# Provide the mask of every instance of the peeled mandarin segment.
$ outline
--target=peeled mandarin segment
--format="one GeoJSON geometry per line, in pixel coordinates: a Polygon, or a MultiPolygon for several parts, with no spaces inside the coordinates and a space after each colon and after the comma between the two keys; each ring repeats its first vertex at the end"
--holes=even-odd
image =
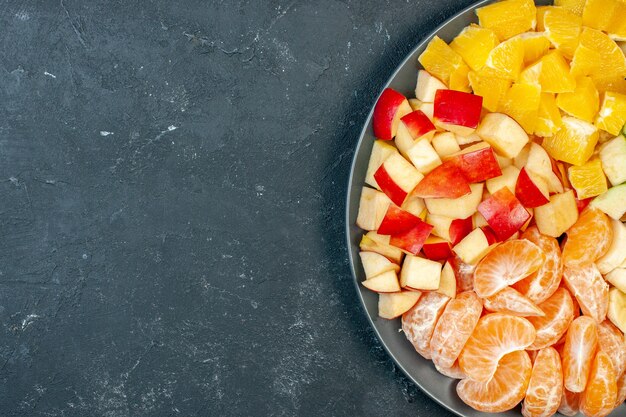
{"type": "Polygon", "coordinates": [[[563,262],[565,266],[571,268],[588,265],[594,262],[605,254],[609,248],[612,241],[613,233],[610,219],[601,211],[597,209],[587,208],[580,215],[576,222],[567,232],[567,240],[563,248],[563,262]]]}
{"type": "Polygon", "coordinates": [[[571,296],[567,290],[559,287],[553,295],[539,305],[546,316],[540,317],[529,317],[528,320],[536,330],[536,337],[534,341],[528,348],[533,350],[542,349],[557,344],[566,333],[575,316],[575,307],[571,296]]]}
{"type": "Polygon", "coordinates": [[[487,382],[479,382],[468,378],[459,382],[456,389],[461,400],[478,411],[494,413],[512,409],[523,399],[527,389],[531,374],[532,366],[529,356],[525,351],[515,351],[504,356],[492,378],[487,382]]]}
{"type": "Polygon", "coordinates": [[[427,359],[431,359],[430,352],[430,340],[438,320],[450,298],[437,292],[427,292],[421,296],[416,305],[410,310],[402,315],[402,329],[406,337],[412,344],[418,353],[427,359]]]}
{"type": "Polygon", "coordinates": [[[532,301],[537,304],[541,303],[549,298],[558,288],[561,281],[562,273],[561,251],[557,239],[541,234],[535,225],[527,229],[521,236],[522,239],[526,239],[538,246],[543,252],[545,256],[545,261],[537,271],[513,285],[513,287],[532,301]]]}
{"type": "Polygon", "coordinates": [[[576,298],[584,315],[589,316],[599,323],[606,319],[609,302],[609,287],[598,270],[594,263],[586,266],[573,269],[565,268],[563,278],[569,290],[576,298]]]}
{"type": "Polygon", "coordinates": [[[485,308],[489,311],[507,313],[516,316],[524,317],[531,316],[544,316],[544,312],[529,299],[511,287],[507,287],[494,295],[484,299],[485,308]]]}
{"type": "Polygon", "coordinates": [[[501,313],[492,313],[484,316],[480,319],[472,334],[466,343],[459,357],[459,366],[466,375],[474,381],[487,382],[493,377],[503,356],[512,352],[525,349],[534,341],[536,332],[531,323],[523,318],[501,313]]]}
{"type": "Polygon", "coordinates": [[[448,368],[442,368],[438,367],[435,363],[435,367],[437,371],[443,375],[453,379],[464,379],[467,377],[460,368],[458,364],[458,362],[456,362],[452,367],[448,368]]]}
{"type": "Polygon", "coordinates": [[[498,36],[500,40],[505,40],[534,28],[536,23],[536,8],[533,0],[507,0],[495,3],[477,9],[476,13],[478,17],[480,26],[492,29],[498,36]]]}
{"type": "Polygon", "coordinates": [[[598,349],[607,353],[611,359],[616,375],[622,375],[622,374],[626,368],[626,344],[624,340],[624,334],[615,326],[609,321],[603,321],[598,327],[598,349]]]}
{"type": "Polygon", "coordinates": [[[461,57],[441,39],[435,36],[428,45],[424,52],[420,56],[418,60],[427,72],[439,79],[451,88],[451,78],[457,79],[459,73],[467,75],[469,69],[461,57]]]}
{"type": "Polygon", "coordinates": [[[513,84],[505,94],[500,103],[498,111],[507,114],[517,121],[527,133],[532,134],[536,129],[541,98],[541,89],[538,85],[522,84],[513,84]]]}
{"type": "Polygon", "coordinates": [[[490,111],[494,112],[498,110],[499,104],[503,99],[511,84],[511,80],[494,76],[484,71],[480,70],[478,71],[471,71],[468,75],[470,85],[474,93],[475,94],[483,97],[483,107],[490,111]]]}
{"type": "Polygon", "coordinates": [[[598,130],[595,126],[582,120],[571,117],[563,117],[561,127],[554,136],[546,137],[543,142],[543,146],[548,153],[555,159],[560,160],[575,165],[583,165],[592,155],[599,138],[598,130]]]}
{"type": "Polygon", "coordinates": [[[488,297],[528,276],[538,270],[545,260],[545,256],[539,247],[527,240],[511,240],[503,243],[496,247],[484,257],[478,265],[474,273],[474,291],[481,297],[488,297]]]}
{"type": "Polygon", "coordinates": [[[533,63],[542,57],[547,52],[550,47],[550,42],[545,33],[531,32],[528,32],[517,35],[523,42],[524,56],[524,65],[528,65],[533,63]]]}
{"type": "Polygon", "coordinates": [[[558,131],[562,124],[562,119],[556,100],[555,95],[551,93],[542,93],[541,95],[539,107],[537,115],[537,121],[535,127],[535,135],[543,137],[548,137],[553,135],[558,131]]]}
{"type": "Polygon", "coordinates": [[[552,7],[547,10],[544,15],[543,21],[546,34],[551,43],[569,59],[573,57],[575,50],[578,45],[582,24],[582,18],[579,16],[565,9],[557,7],[552,7]]]}
{"type": "Polygon", "coordinates": [[[491,50],[499,44],[498,36],[491,30],[486,28],[482,28],[476,25],[471,25],[463,29],[463,31],[450,43],[450,47],[462,57],[472,70],[477,71],[483,67],[491,50]]]}
{"type": "Polygon", "coordinates": [[[599,195],[607,191],[607,182],[600,159],[595,159],[589,161],[583,165],[579,166],[570,166],[568,170],[569,178],[570,183],[576,191],[577,199],[582,200],[599,195]]]}
{"type": "Polygon", "coordinates": [[[587,386],[581,396],[580,403],[580,410],[585,416],[594,417],[602,417],[606,416],[615,408],[615,404],[617,397],[617,390],[616,375],[610,357],[606,352],[601,351],[596,354],[592,364],[587,386]]]}
{"type": "Polygon", "coordinates": [[[563,415],[572,417],[578,414],[579,410],[580,398],[580,393],[574,393],[563,387],[563,395],[561,399],[561,403],[558,409],[558,412],[563,415]]]}
{"type": "Polygon", "coordinates": [[[430,343],[431,355],[433,363],[440,369],[452,368],[466,342],[472,333],[481,315],[483,305],[481,299],[476,296],[476,294],[471,292],[464,292],[448,302],[443,313],[439,319],[431,337],[430,343]]]}
{"type": "Polygon", "coordinates": [[[599,93],[591,78],[587,77],[582,77],[577,80],[576,89],[570,93],[561,93],[557,95],[556,103],[559,108],[572,116],[593,124],[599,108],[599,93]]]}
{"type": "Polygon", "coordinates": [[[503,42],[491,50],[485,63],[485,71],[489,70],[490,75],[511,80],[516,80],[522,70],[524,58],[524,45],[522,40],[516,37],[503,42]]]}
{"type": "Polygon", "coordinates": [[[615,406],[616,407],[622,404],[626,399],[626,373],[622,373],[622,374],[617,380],[617,397],[616,401],[615,406]]]}
{"type": "Polygon", "coordinates": [[[560,356],[555,349],[550,347],[539,351],[536,356],[533,362],[533,366],[525,398],[522,405],[522,415],[525,417],[548,417],[556,413],[561,401],[563,390],[563,376],[560,356]]]}
{"type": "Polygon", "coordinates": [[[604,96],[600,110],[596,119],[596,126],[601,129],[613,135],[617,135],[621,132],[622,128],[626,122],[626,95],[607,91],[604,96]]]}
{"type": "Polygon", "coordinates": [[[591,317],[581,316],[574,320],[571,324],[567,333],[562,355],[562,362],[565,388],[572,392],[583,392],[587,384],[592,361],[596,350],[598,335],[596,322],[591,317]]]}
{"type": "Polygon", "coordinates": [[[571,12],[579,16],[582,16],[586,0],[555,0],[554,5],[562,8],[571,12]]]}

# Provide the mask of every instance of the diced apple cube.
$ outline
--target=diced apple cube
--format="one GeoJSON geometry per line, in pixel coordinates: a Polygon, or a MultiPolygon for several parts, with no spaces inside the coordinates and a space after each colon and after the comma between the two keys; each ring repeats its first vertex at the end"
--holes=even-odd
{"type": "Polygon", "coordinates": [[[386,88],[379,98],[375,106],[372,119],[372,123],[374,134],[378,139],[387,140],[392,140],[396,134],[397,128],[401,118],[412,111],[407,99],[400,93],[390,88],[386,88]]]}
{"type": "Polygon", "coordinates": [[[599,209],[614,219],[621,219],[626,212],[626,183],[612,187],[606,192],[595,198],[589,205],[599,209]]]}
{"type": "Polygon", "coordinates": [[[520,173],[514,190],[516,198],[527,208],[533,208],[549,203],[549,195],[547,183],[543,179],[543,178],[534,173],[523,168],[520,173]]]}
{"type": "Polygon", "coordinates": [[[431,102],[422,102],[418,110],[420,110],[429,117],[429,118],[432,122],[434,119],[434,104],[431,102]]]}
{"type": "Polygon", "coordinates": [[[454,245],[464,238],[468,234],[473,230],[472,218],[470,217],[463,219],[453,219],[448,217],[429,213],[427,217],[427,223],[431,224],[434,227],[432,231],[433,235],[437,236],[445,240],[450,242],[454,245]]]}
{"type": "Polygon", "coordinates": [[[379,317],[386,319],[395,319],[411,309],[417,302],[421,296],[421,292],[417,291],[401,291],[403,292],[387,293],[380,293],[379,296],[378,311],[379,317]]]}
{"type": "Polygon", "coordinates": [[[407,255],[403,263],[400,278],[400,283],[403,288],[408,288],[416,290],[435,290],[439,289],[442,265],[440,263],[416,256],[407,255]]]}
{"type": "Polygon", "coordinates": [[[471,134],[466,136],[459,135],[455,135],[458,145],[463,146],[472,144],[478,142],[482,141],[481,137],[476,134],[475,132],[471,134]]]}
{"type": "Polygon", "coordinates": [[[473,222],[473,228],[482,228],[486,226],[488,226],[488,224],[484,217],[478,212],[477,212],[472,216],[473,222]]]}
{"type": "Polygon", "coordinates": [[[502,170],[502,175],[498,177],[492,178],[486,181],[486,187],[488,191],[492,194],[504,187],[507,187],[511,192],[515,192],[515,188],[520,171],[518,168],[513,165],[507,167],[502,170]]]}
{"type": "Polygon", "coordinates": [[[438,261],[450,258],[452,255],[451,244],[450,242],[439,237],[433,236],[429,236],[426,240],[424,244],[422,249],[427,259],[438,261]]]}
{"type": "Polygon", "coordinates": [[[477,208],[481,201],[483,189],[483,183],[479,183],[477,184],[470,184],[471,193],[455,199],[442,198],[434,199],[425,199],[426,207],[430,213],[458,219],[464,219],[470,217],[476,212],[477,208]]]}
{"type": "Polygon", "coordinates": [[[562,193],[564,190],[562,182],[554,172],[552,161],[550,157],[543,147],[535,143],[530,143],[528,157],[526,161],[525,168],[529,171],[536,174],[545,180],[547,184],[549,193],[562,193]]]}
{"type": "Polygon", "coordinates": [[[626,182],[626,138],[620,135],[604,144],[600,150],[599,155],[602,165],[604,171],[611,184],[615,186],[620,184],[626,182]]]}
{"type": "MultiPolygon", "coordinates": [[[[424,215],[425,208],[425,203],[423,199],[413,194],[410,194],[405,201],[401,208],[406,211],[414,215],[415,216],[420,217],[424,215]]],[[[422,220],[426,220],[423,217],[422,220]]]]}
{"type": "Polygon", "coordinates": [[[375,179],[381,189],[396,205],[401,206],[408,195],[422,179],[423,175],[409,162],[398,153],[393,153],[386,159],[374,175],[375,179]]]}
{"type": "Polygon", "coordinates": [[[395,263],[400,264],[403,258],[404,254],[401,249],[394,247],[390,245],[390,236],[382,235],[372,231],[362,237],[360,244],[360,249],[363,251],[370,251],[378,253],[386,257],[395,263]]]}
{"type": "Polygon", "coordinates": [[[510,237],[522,227],[531,216],[521,203],[509,189],[505,187],[492,194],[490,198],[480,203],[478,210],[484,217],[500,241],[504,241],[510,237]]]}
{"type": "Polygon", "coordinates": [[[460,151],[460,147],[456,140],[456,135],[450,132],[443,132],[435,134],[432,140],[432,144],[438,155],[442,158],[449,156],[456,153],[460,151]]]}
{"type": "Polygon", "coordinates": [[[433,147],[427,139],[423,139],[416,142],[407,153],[409,159],[417,169],[417,170],[423,174],[427,174],[442,163],[441,159],[433,147]]]}
{"type": "Polygon", "coordinates": [[[373,145],[372,152],[371,151],[369,162],[365,180],[365,183],[379,190],[381,190],[376,181],[374,175],[386,159],[393,153],[398,153],[398,150],[393,145],[386,141],[380,140],[376,140],[373,145]]]}
{"type": "Polygon", "coordinates": [[[497,161],[495,153],[488,143],[484,142],[479,142],[460,151],[456,154],[447,159],[457,165],[468,182],[472,183],[480,182],[503,175],[497,161]]]}
{"type": "Polygon", "coordinates": [[[415,95],[420,101],[425,102],[433,103],[435,98],[436,90],[443,90],[447,89],[446,85],[438,79],[430,74],[424,70],[419,70],[418,74],[415,92],[415,95]]]}
{"type": "Polygon", "coordinates": [[[529,137],[521,126],[511,117],[502,113],[488,113],[483,119],[476,132],[481,138],[493,146],[498,153],[509,158],[514,158],[529,141],[529,137]]]}
{"type": "Polygon", "coordinates": [[[501,156],[496,153],[496,157],[499,165],[502,170],[507,167],[513,165],[513,159],[502,156],[501,156]]]}
{"type": "Polygon", "coordinates": [[[371,290],[375,292],[382,293],[390,293],[397,292],[401,291],[396,272],[392,271],[389,271],[362,281],[362,285],[371,290]]]}
{"type": "Polygon", "coordinates": [[[400,266],[397,264],[390,261],[389,259],[382,255],[374,252],[361,252],[359,253],[366,277],[368,279],[389,271],[400,272],[400,266]]]}
{"type": "Polygon", "coordinates": [[[613,233],[613,237],[611,245],[605,254],[600,259],[596,260],[596,265],[602,274],[606,274],[618,267],[626,260],[626,226],[619,220],[612,219],[611,221],[613,233]]]}
{"type": "Polygon", "coordinates": [[[453,250],[462,261],[467,264],[474,265],[478,263],[487,253],[490,246],[487,238],[482,229],[475,229],[453,248],[453,250]]]}
{"type": "Polygon", "coordinates": [[[379,191],[363,186],[360,200],[358,216],[357,217],[356,224],[361,228],[369,231],[378,229],[384,218],[388,208],[391,202],[385,194],[379,191]]]}
{"type": "Polygon", "coordinates": [[[541,233],[555,238],[560,236],[575,223],[578,218],[578,211],[573,190],[570,190],[564,193],[552,195],[549,203],[534,209],[535,221],[539,230],[541,233]]]}
{"type": "Polygon", "coordinates": [[[474,94],[452,90],[438,90],[435,95],[434,108],[434,113],[435,123],[440,127],[444,129],[463,136],[471,135],[475,130],[479,123],[482,109],[482,97],[474,94]]]}
{"type": "Polygon", "coordinates": [[[451,298],[455,298],[457,290],[456,277],[453,269],[450,262],[446,262],[441,272],[440,285],[436,291],[451,298]]]}

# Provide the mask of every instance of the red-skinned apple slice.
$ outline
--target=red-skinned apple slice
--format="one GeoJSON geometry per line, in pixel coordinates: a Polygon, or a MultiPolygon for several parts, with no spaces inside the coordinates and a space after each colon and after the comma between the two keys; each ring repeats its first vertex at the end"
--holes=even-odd
{"type": "Polygon", "coordinates": [[[563,193],[564,189],[563,184],[559,178],[555,173],[553,169],[553,161],[543,147],[535,143],[531,143],[529,147],[528,157],[526,161],[525,167],[528,171],[536,174],[546,181],[549,193],[563,193]]]}
{"type": "Polygon", "coordinates": [[[398,152],[390,155],[383,163],[374,175],[375,180],[383,192],[398,206],[402,206],[407,196],[424,177],[412,164],[402,157],[398,152]]]}
{"type": "Polygon", "coordinates": [[[426,240],[422,248],[425,255],[427,259],[433,260],[437,261],[447,259],[453,256],[451,244],[447,241],[439,237],[429,236],[426,240]]]}
{"type": "Polygon", "coordinates": [[[416,110],[401,118],[401,121],[407,128],[412,137],[416,140],[423,138],[431,139],[435,132],[436,128],[427,115],[420,110],[416,110]]]}
{"type": "Polygon", "coordinates": [[[363,186],[360,201],[358,214],[356,224],[361,228],[369,231],[378,229],[384,218],[389,206],[391,203],[390,199],[382,192],[363,186]]]}
{"type": "Polygon", "coordinates": [[[509,238],[523,226],[527,222],[530,217],[529,213],[511,191],[506,187],[504,187],[479,204],[478,210],[486,220],[497,236],[498,240],[503,241],[509,238]]]}
{"type": "Polygon", "coordinates": [[[466,219],[474,214],[477,210],[479,204],[483,198],[483,191],[484,187],[483,183],[475,183],[470,185],[470,193],[461,197],[453,199],[445,198],[425,199],[425,203],[428,211],[433,214],[440,215],[455,219],[466,219]]]}
{"type": "Polygon", "coordinates": [[[384,235],[389,235],[400,234],[411,229],[421,222],[420,218],[408,212],[401,209],[394,205],[390,205],[387,210],[385,215],[378,229],[378,233],[384,235]]]}
{"type": "Polygon", "coordinates": [[[396,264],[400,264],[403,258],[404,254],[401,249],[390,245],[390,236],[386,235],[381,235],[373,231],[371,231],[364,235],[361,240],[359,245],[361,250],[375,252],[384,256],[396,264]]]}
{"type": "Polygon", "coordinates": [[[417,302],[421,296],[421,291],[401,291],[403,292],[389,293],[380,293],[378,307],[379,317],[391,320],[400,316],[412,308],[417,302]]]}
{"type": "Polygon", "coordinates": [[[386,88],[379,98],[374,108],[372,125],[373,124],[374,135],[379,139],[386,140],[392,140],[396,134],[399,122],[401,118],[412,111],[407,99],[404,95],[390,88],[386,88]]]}
{"type": "Polygon", "coordinates": [[[417,196],[424,198],[457,198],[469,194],[471,190],[468,182],[459,168],[456,163],[452,161],[448,161],[437,167],[428,174],[418,183],[413,192],[417,196]]]}
{"type": "Polygon", "coordinates": [[[522,127],[511,117],[502,113],[487,113],[484,117],[476,132],[480,137],[491,145],[500,154],[508,158],[515,158],[529,141],[529,137],[522,127]]]}
{"type": "Polygon", "coordinates": [[[591,202],[594,198],[595,197],[591,197],[586,199],[580,200],[577,197],[576,200],[576,204],[579,213],[583,213],[582,212],[591,202]]]}
{"type": "Polygon", "coordinates": [[[415,92],[415,96],[422,102],[434,102],[435,97],[437,90],[443,90],[447,89],[446,85],[438,79],[426,71],[421,69],[418,74],[415,92]]]}
{"type": "Polygon", "coordinates": [[[400,266],[397,264],[390,261],[389,259],[382,255],[374,252],[360,252],[359,254],[361,259],[365,274],[367,279],[368,279],[386,272],[391,271],[398,273],[400,272],[400,266]]]}
{"type": "Polygon", "coordinates": [[[390,293],[397,292],[401,291],[401,290],[396,272],[392,271],[386,272],[361,282],[363,286],[375,292],[382,293],[390,293]]]}
{"type": "Polygon", "coordinates": [[[487,240],[488,245],[490,246],[496,243],[498,243],[498,239],[495,233],[491,227],[489,226],[484,226],[480,228],[485,236],[487,240]]]}
{"type": "Polygon", "coordinates": [[[389,142],[380,140],[376,140],[373,144],[372,152],[371,152],[366,175],[365,183],[379,190],[381,190],[373,176],[383,163],[391,154],[398,153],[398,150],[389,142]]]}
{"type": "Polygon", "coordinates": [[[482,97],[473,94],[452,90],[438,90],[435,95],[434,108],[434,117],[438,126],[444,129],[463,136],[468,136],[474,132],[480,121],[480,117],[482,109],[482,97]]]}
{"type": "Polygon", "coordinates": [[[515,196],[526,208],[533,208],[541,206],[549,202],[549,195],[546,182],[540,177],[528,171],[523,167],[518,177],[515,189],[515,196]]]}
{"type": "Polygon", "coordinates": [[[481,142],[467,148],[452,156],[450,160],[455,162],[465,177],[468,182],[472,183],[481,182],[502,175],[501,169],[493,149],[485,142],[481,142]]]}
{"type": "Polygon", "coordinates": [[[459,242],[473,230],[473,225],[472,216],[464,219],[454,219],[439,215],[429,214],[426,221],[434,227],[433,234],[445,240],[449,241],[452,245],[456,245],[459,242]]]}
{"type": "Polygon", "coordinates": [[[414,255],[418,254],[422,248],[424,243],[430,234],[433,228],[434,227],[418,218],[419,222],[409,229],[403,232],[391,235],[390,238],[390,245],[394,246],[414,255]]]}

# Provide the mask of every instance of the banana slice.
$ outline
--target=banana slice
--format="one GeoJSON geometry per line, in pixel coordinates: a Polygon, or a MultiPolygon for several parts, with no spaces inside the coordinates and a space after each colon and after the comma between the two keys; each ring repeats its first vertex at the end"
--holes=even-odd
{"type": "Polygon", "coordinates": [[[626,259],[626,226],[620,220],[611,220],[613,232],[613,239],[611,245],[606,253],[599,259],[596,262],[597,267],[602,274],[606,274],[621,265],[626,259]]]}
{"type": "Polygon", "coordinates": [[[616,326],[623,332],[626,333],[626,294],[615,287],[610,290],[609,295],[608,317],[611,322],[616,326]]]}

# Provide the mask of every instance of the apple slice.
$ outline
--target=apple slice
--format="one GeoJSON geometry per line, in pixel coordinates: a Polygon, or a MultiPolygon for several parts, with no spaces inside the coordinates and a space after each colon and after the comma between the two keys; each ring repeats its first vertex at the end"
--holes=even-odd
{"type": "Polygon", "coordinates": [[[576,222],[578,218],[578,211],[573,190],[567,192],[550,196],[550,202],[534,209],[535,221],[539,231],[543,234],[556,238],[560,236],[576,222]]]}
{"type": "Polygon", "coordinates": [[[479,204],[478,210],[486,220],[497,236],[498,240],[503,241],[509,238],[523,226],[527,222],[530,217],[529,213],[511,191],[506,186],[491,195],[491,197],[479,204]]]}
{"type": "Polygon", "coordinates": [[[430,224],[424,222],[418,218],[419,222],[411,228],[405,231],[390,236],[390,245],[397,247],[411,254],[415,255],[420,252],[424,243],[430,234],[433,228],[430,224]]]}
{"type": "Polygon", "coordinates": [[[511,158],[516,157],[525,145],[529,142],[529,138],[524,130],[514,119],[507,115],[502,113],[487,113],[483,119],[476,132],[480,137],[491,145],[497,152],[506,157],[511,158]]]}
{"type": "Polygon", "coordinates": [[[515,192],[516,185],[520,171],[518,168],[513,165],[507,167],[502,170],[502,175],[498,177],[492,178],[486,181],[486,187],[488,192],[492,194],[504,187],[507,187],[511,192],[515,192]]]}
{"type": "Polygon", "coordinates": [[[501,169],[503,169],[509,166],[512,166],[513,164],[513,159],[498,155],[497,153],[496,156],[499,165],[501,169]]]}
{"type": "Polygon", "coordinates": [[[451,157],[450,160],[454,161],[460,169],[468,182],[473,183],[480,182],[503,175],[493,149],[485,142],[481,142],[464,149],[451,157]]]}
{"type": "Polygon", "coordinates": [[[480,229],[475,229],[462,240],[453,248],[453,252],[465,263],[471,265],[475,265],[489,252],[490,245],[484,232],[480,229]]]}
{"type": "Polygon", "coordinates": [[[412,308],[417,302],[421,296],[421,292],[417,291],[401,291],[403,292],[385,293],[380,293],[379,296],[378,311],[379,317],[391,320],[400,316],[412,308]]]}
{"type": "Polygon", "coordinates": [[[431,103],[435,101],[435,95],[438,90],[446,90],[447,88],[445,84],[431,74],[424,70],[420,70],[418,73],[416,86],[415,91],[415,95],[420,101],[425,102],[429,102],[431,103]]]}
{"type": "Polygon", "coordinates": [[[430,213],[453,218],[465,219],[472,216],[476,211],[478,206],[481,201],[483,193],[483,183],[470,184],[470,193],[458,198],[426,198],[425,203],[427,208],[430,213]]]}
{"type": "Polygon", "coordinates": [[[457,292],[456,277],[453,269],[450,262],[446,262],[442,269],[439,288],[438,287],[437,292],[447,296],[450,298],[455,298],[457,292]]]}
{"type": "Polygon", "coordinates": [[[471,133],[473,134],[467,136],[455,135],[458,145],[463,146],[469,145],[477,142],[481,142],[482,141],[481,137],[476,134],[477,133],[471,133]]]}
{"type": "Polygon", "coordinates": [[[457,244],[462,239],[473,230],[472,216],[464,219],[455,219],[444,216],[432,214],[429,213],[427,217],[427,223],[433,225],[433,234],[445,240],[449,241],[453,245],[457,244]]]}
{"type": "Polygon", "coordinates": [[[398,127],[397,134],[395,138],[396,145],[403,156],[408,157],[408,152],[414,145],[414,144],[422,139],[430,140],[434,136],[436,129],[434,125],[428,117],[419,109],[408,114],[402,118],[398,127]]]}
{"type": "MultiPolygon", "coordinates": [[[[414,215],[415,216],[420,217],[424,215],[425,209],[425,202],[421,197],[415,196],[412,192],[406,199],[401,208],[406,211],[414,215]]],[[[426,220],[423,217],[422,220],[426,220]]]]}
{"type": "Polygon", "coordinates": [[[390,236],[386,235],[380,235],[372,230],[363,236],[360,243],[360,249],[363,251],[368,251],[375,252],[384,256],[394,263],[400,264],[403,258],[404,254],[401,249],[394,247],[390,245],[390,236]]]}
{"type": "Polygon", "coordinates": [[[412,165],[398,153],[393,153],[383,163],[374,175],[375,180],[382,190],[396,205],[401,206],[408,195],[423,178],[423,175],[412,165]]]}
{"type": "Polygon", "coordinates": [[[547,184],[542,178],[535,174],[522,168],[518,177],[515,188],[515,195],[525,208],[534,208],[549,203],[549,194],[547,184]]]}
{"type": "Polygon", "coordinates": [[[398,150],[393,145],[386,141],[376,140],[374,142],[368,165],[365,181],[365,183],[379,190],[380,188],[375,180],[374,175],[386,159],[393,153],[398,153],[398,150]]]}
{"type": "MultiPolygon", "coordinates": [[[[499,243],[499,241],[495,233],[492,228],[488,225],[486,226],[482,226],[481,229],[486,237],[487,241],[490,246],[494,244],[499,243]]],[[[515,232],[517,233],[512,236],[514,236],[519,232],[515,232]]]]}
{"type": "Polygon", "coordinates": [[[437,261],[447,259],[453,256],[452,251],[451,243],[450,242],[439,237],[433,236],[429,236],[426,240],[424,244],[422,249],[427,259],[433,260],[437,261]]]}
{"type": "Polygon", "coordinates": [[[440,263],[416,256],[407,255],[403,263],[400,278],[400,285],[404,288],[409,288],[415,290],[435,290],[439,289],[442,265],[440,263]]]}
{"type": "Polygon", "coordinates": [[[600,259],[596,260],[596,265],[602,274],[607,274],[621,265],[626,259],[626,226],[620,220],[611,219],[611,221],[613,232],[613,237],[611,245],[605,254],[600,259]]]}
{"type": "Polygon", "coordinates": [[[391,293],[401,291],[396,272],[392,271],[386,272],[366,280],[362,281],[362,285],[371,290],[375,292],[382,293],[391,293]]]}
{"type": "Polygon", "coordinates": [[[388,197],[382,192],[363,186],[360,200],[358,216],[356,222],[357,226],[367,231],[377,230],[381,224],[391,203],[388,197]]]}
{"type": "Polygon", "coordinates": [[[442,159],[446,157],[454,154],[462,150],[456,140],[456,135],[451,132],[441,132],[436,134],[435,134],[432,140],[432,144],[435,150],[442,159]]]}
{"type": "Polygon", "coordinates": [[[473,228],[481,228],[484,226],[488,226],[488,224],[484,217],[478,212],[476,212],[472,217],[473,224],[473,228]]]}
{"type": "Polygon", "coordinates": [[[419,110],[422,103],[423,102],[419,100],[416,98],[410,98],[408,101],[413,111],[418,110],[419,110]]]}
{"type": "Polygon", "coordinates": [[[420,218],[408,212],[403,210],[393,204],[388,206],[388,208],[378,229],[378,234],[387,235],[399,234],[411,229],[421,222],[420,218]]]}
{"type": "Polygon", "coordinates": [[[552,161],[545,149],[536,143],[531,143],[529,149],[528,157],[524,167],[529,171],[536,174],[542,178],[547,184],[548,192],[553,193],[563,193],[564,190],[563,185],[556,174],[554,173],[552,161]]]}
{"type": "Polygon", "coordinates": [[[434,103],[430,102],[424,102],[422,103],[421,103],[418,109],[419,110],[423,112],[431,121],[434,121],[434,103]]]}
{"type": "Polygon", "coordinates": [[[397,264],[390,261],[389,259],[382,255],[374,252],[363,252],[363,251],[359,253],[364,270],[366,278],[369,279],[373,277],[389,271],[400,272],[400,266],[397,264]]]}
{"type": "Polygon", "coordinates": [[[392,140],[396,134],[399,122],[401,118],[412,111],[407,99],[400,93],[390,88],[386,88],[382,93],[377,102],[374,109],[372,123],[375,137],[382,140],[392,140]]]}
{"type": "Polygon", "coordinates": [[[458,166],[453,162],[447,162],[438,166],[426,175],[415,188],[413,192],[416,195],[423,198],[457,198],[469,194],[471,190],[468,182],[464,177],[458,166]]]}
{"type": "Polygon", "coordinates": [[[480,121],[480,117],[482,109],[482,97],[477,95],[459,91],[451,90],[438,90],[435,95],[434,106],[434,116],[437,126],[462,136],[467,136],[474,133],[480,121]]]}
{"type": "Polygon", "coordinates": [[[414,143],[412,147],[408,150],[407,155],[410,160],[420,173],[425,174],[429,173],[438,166],[442,164],[440,157],[431,144],[427,139],[422,139],[414,143]]]}

